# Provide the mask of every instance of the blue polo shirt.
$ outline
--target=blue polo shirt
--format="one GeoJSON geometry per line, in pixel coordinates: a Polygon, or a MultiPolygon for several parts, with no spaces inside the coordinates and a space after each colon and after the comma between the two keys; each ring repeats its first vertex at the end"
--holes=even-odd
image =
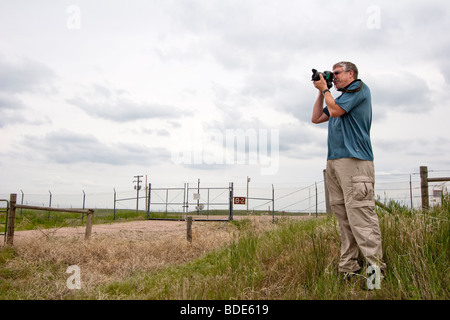
{"type": "MultiPolygon", "coordinates": [[[[371,95],[369,87],[364,83],[360,91],[351,93],[344,93],[334,101],[347,112],[341,116],[334,118],[329,115],[328,107],[324,107],[324,112],[329,117],[328,130],[328,160],[343,158],[355,158],[365,160],[373,161],[373,155],[370,137],[370,133],[372,118],[372,112],[371,95]]],[[[347,89],[352,90],[358,88],[361,84],[361,80],[356,80],[349,85],[347,89]]]]}

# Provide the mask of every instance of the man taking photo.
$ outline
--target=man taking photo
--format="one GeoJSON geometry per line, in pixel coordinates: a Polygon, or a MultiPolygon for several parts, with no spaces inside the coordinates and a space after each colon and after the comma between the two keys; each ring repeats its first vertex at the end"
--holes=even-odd
{"type": "Polygon", "coordinates": [[[313,108],[312,122],[317,124],[328,121],[328,150],[326,172],[326,182],[328,189],[331,208],[340,225],[341,253],[338,269],[347,279],[361,270],[358,260],[359,250],[370,266],[377,267],[382,271],[387,267],[382,258],[382,244],[378,218],[375,209],[374,186],[374,171],[373,156],[370,135],[372,116],[371,90],[358,77],[358,69],[354,63],[343,61],[333,65],[334,84],[337,90],[343,92],[338,98],[334,99],[321,73],[320,80],[312,82],[319,92],[313,108]]]}

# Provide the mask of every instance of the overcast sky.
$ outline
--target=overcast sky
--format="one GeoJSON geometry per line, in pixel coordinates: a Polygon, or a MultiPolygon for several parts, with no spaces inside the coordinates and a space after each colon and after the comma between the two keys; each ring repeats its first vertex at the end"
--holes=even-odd
{"type": "Polygon", "coordinates": [[[311,69],[331,70],[333,64],[343,60],[355,62],[359,69],[359,77],[371,88],[373,105],[372,141],[377,175],[417,172],[422,164],[437,170],[450,170],[449,100],[450,64],[450,6],[448,1],[412,1],[176,0],[108,0],[0,1],[0,195],[20,191],[44,194],[48,191],[70,193],[133,189],[133,175],[145,175],[154,186],[183,186],[184,182],[201,180],[205,184],[245,183],[248,175],[254,184],[305,184],[321,180],[326,163],[327,124],[315,125],[310,122],[312,109],[317,93],[311,82],[311,69]],[[243,135],[248,143],[247,148],[238,143],[243,135]]]}

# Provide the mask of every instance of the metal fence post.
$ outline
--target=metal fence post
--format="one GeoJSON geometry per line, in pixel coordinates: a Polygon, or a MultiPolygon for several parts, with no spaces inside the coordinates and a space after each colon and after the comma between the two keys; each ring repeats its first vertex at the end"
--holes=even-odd
{"type": "Polygon", "coordinates": [[[274,197],[275,193],[274,189],[274,185],[272,183],[272,221],[274,224],[275,220],[275,208],[274,210],[275,203],[275,199],[274,197]]]}
{"type": "MultiPolygon", "coordinates": [[[[86,191],[82,190],[83,194],[83,204],[82,208],[84,211],[85,207],[85,192],[86,191]]],[[[84,212],[82,215],[82,224],[84,221],[84,212]]]]}
{"type": "Polygon", "coordinates": [[[115,188],[113,188],[114,192],[114,200],[113,215],[113,219],[115,222],[116,208],[116,192],[115,188]]]}
{"type": "Polygon", "coordinates": [[[316,219],[318,215],[318,197],[317,186],[317,182],[315,182],[315,205],[316,219]]]}
{"type": "Polygon", "coordinates": [[[229,185],[229,219],[230,221],[233,220],[233,202],[234,204],[233,197],[233,182],[230,182],[229,185]]]}
{"type": "Polygon", "coordinates": [[[148,186],[147,203],[147,219],[150,219],[150,215],[151,199],[151,183],[149,183],[148,186]]]}
{"type": "MultiPolygon", "coordinates": [[[[22,195],[21,196],[21,204],[23,205],[24,198],[24,194],[23,190],[20,190],[22,195]]],[[[23,210],[21,208],[20,213],[21,214],[23,214],[23,210]]]]}
{"type": "MultiPolygon", "coordinates": [[[[52,194],[50,190],[49,191],[49,208],[51,208],[52,198],[52,194]]],[[[50,211],[48,211],[48,219],[50,219],[50,211]]]]}

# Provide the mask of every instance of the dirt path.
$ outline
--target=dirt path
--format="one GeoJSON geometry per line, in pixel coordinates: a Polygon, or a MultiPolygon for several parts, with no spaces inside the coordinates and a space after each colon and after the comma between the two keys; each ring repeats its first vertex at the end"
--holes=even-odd
{"type": "MultiPolygon", "coordinates": [[[[42,229],[15,232],[14,243],[16,250],[13,258],[8,260],[7,268],[11,274],[26,275],[26,285],[31,291],[26,293],[25,300],[34,297],[41,299],[60,299],[72,295],[66,285],[68,276],[66,272],[67,267],[75,265],[80,268],[82,280],[83,295],[97,299],[105,299],[104,293],[98,287],[116,282],[121,283],[126,279],[133,279],[138,274],[150,274],[168,266],[182,264],[193,260],[209,252],[225,246],[235,240],[241,235],[239,226],[229,222],[194,221],[192,225],[192,241],[187,241],[186,232],[187,221],[142,220],[142,221],[119,222],[106,224],[93,225],[90,241],[84,241],[85,227],[42,229]]],[[[250,224],[246,226],[252,234],[258,234],[276,228],[281,224],[272,223],[272,216],[249,216],[250,224]]],[[[118,298],[128,299],[133,298],[127,295],[118,298]]],[[[310,217],[298,217],[303,220],[310,217]]]]}
{"type": "MultiPolygon", "coordinates": [[[[135,221],[115,223],[92,225],[92,238],[97,235],[110,234],[129,233],[142,234],[153,233],[154,235],[161,234],[177,233],[186,232],[186,222],[182,221],[170,221],[148,220],[143,221],[135,221]]],[[[21,231],[16,231],[14,235],[14,242],[17,243],[24,239],[34,238],[59,237],[84,237],[85,231],[85,226],[81,226],[79,227],[66,227],[62,228],[40,229],[21,231]]]]}
{"type": "MultiPolygon", "coordinates": [[[[157,238],[161,236],[172,235],[181,235],[186,233],[186,221],[181,221],[147,220],[139,221],[121,222],[93,225],[91,238],[94,238],[98,235],[130,235],[141,236],[147,238],[157,238]]],[[[84,237],[85,231],[85,225],[78,227],[71,227],[44,229],[39,229],[23,231],[15,231],[14,238],[14,242],[19,244],[21,240],[33,238],[39,239],[53,237],[73,237],[80,238],[84,237]]],[[[226,217],[219,217],[218,220],[223,218],[224,222],[194,221],[192,227],[193,230],[201,230],[212,224],[225,224],[226,217]]],[[[259,216],[255,218],[260,222],[264,224],[269,224],[272,220],[272,216],[259,216]]],[[[300,217],[295,217],[295,219],[306,219],[310,217],[302,216],[300,217]]],[[[241,219],[246,217],[235,217],[235,221],[241,219]]]]}

